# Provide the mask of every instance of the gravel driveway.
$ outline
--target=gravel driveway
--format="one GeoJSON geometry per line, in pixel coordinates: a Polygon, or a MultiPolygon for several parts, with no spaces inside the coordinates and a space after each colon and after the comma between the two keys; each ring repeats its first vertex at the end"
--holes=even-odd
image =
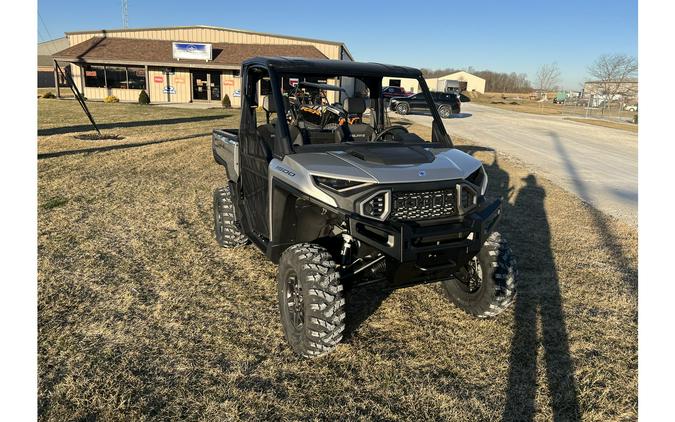
{"type": "MultiPolygon", "coordinates": [[[[636,225],[638,204],[638,138],[636,133],[569,121],[557,116],[546,116],[515,112],[471,103],[462,103],[462,114],[444,121],[447,130],[451,136],[455,135],[495,149],[516,158],[559,185],[597,208],[626,222],[636,225]]],[[[405,117],[418,123],[430,126],[432,117],[421,115],[409,115],[405,117]]]]}

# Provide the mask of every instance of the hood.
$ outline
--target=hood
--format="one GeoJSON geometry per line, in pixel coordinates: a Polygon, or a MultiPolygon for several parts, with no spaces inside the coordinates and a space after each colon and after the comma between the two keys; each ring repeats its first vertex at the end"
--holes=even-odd
{"type": "Polygon", "coordinates": [[[384,184],[397,183],[415,183],[459,179],[463,179],[467,177],[481,166],[481,161],[457,149],[439,148],[421,148],[425,153],[420,154],[417,147],[393,147],[373,148],[366,154],[360,154],[350,150],[321,153],[304,153],[287,155],[284,160],[293,169],[297,171],[306,171],[314,175],[384,184]],[[390,152],[397,148],[395,153],[390,152]]]}

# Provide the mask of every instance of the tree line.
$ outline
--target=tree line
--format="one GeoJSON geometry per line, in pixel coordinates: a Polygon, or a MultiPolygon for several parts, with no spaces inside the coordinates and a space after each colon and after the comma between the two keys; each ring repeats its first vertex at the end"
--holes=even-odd
{"type": "MultiPolygon", "coordinates": [[[[509,73],[503,72],[497,72],[489,70],[476,70],[470,67],[466,71],[481,78],[485,79],[486,83],[485,92],[507,92],[511,93],[526,92],[532,92],[533,88],[525,73],[519,73],[513,72],[509,73]]],[[[434,78],[447,75],[459,71],[458,69],[449,68],[437,69],[431,69],[421,68],[425,78],[434,78]]]]}

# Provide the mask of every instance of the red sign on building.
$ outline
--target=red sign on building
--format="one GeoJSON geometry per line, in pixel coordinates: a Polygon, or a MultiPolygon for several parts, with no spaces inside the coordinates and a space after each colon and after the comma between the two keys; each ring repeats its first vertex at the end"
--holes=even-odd
{"type": "Polygon", "coordinates": [[[155,76],[154,77],[154,82],[157,83],[163,83],[164,81],[164,77],[162,76],[157,76],[159,75],[155,76]]]}

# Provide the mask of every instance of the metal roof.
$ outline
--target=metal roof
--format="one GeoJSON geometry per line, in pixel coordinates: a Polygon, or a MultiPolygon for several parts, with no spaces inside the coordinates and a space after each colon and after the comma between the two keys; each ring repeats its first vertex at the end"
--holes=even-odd
{"type": "Polygon", "coordinates": [[[242,62],[248,58],[263,55],[297,56],[312,58],[327,58],[313,45],[257,44],[213,43],[213,59],[208,62],[201,60],[177,60],[173,58],[172,47],[172,41],[103,37],[94,37],[54,54],[52,58],[63,61],[105,64],[111,63],[124,64],[138,64],[161,65],[188,67],[200,67],[239,68],[242,62]]]}

